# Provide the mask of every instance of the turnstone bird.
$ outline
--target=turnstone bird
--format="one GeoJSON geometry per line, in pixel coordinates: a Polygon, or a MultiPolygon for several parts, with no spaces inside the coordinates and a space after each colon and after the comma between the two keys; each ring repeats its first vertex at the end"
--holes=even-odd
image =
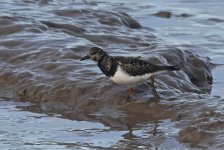
{"type": "Polygon", "coordinates": [[[158,97],[158,95],[155,89],[154,82],[154,76],[164,72],[171,71],[180,70],[179,67],[175,66],[161,66],[149,63],[149,62],[142,60],[138,58],[131,57],[111,56],[110,56],[102,49],[98,47],[93,47],[88,50],[88,54],[79,61],[82,61],[88,59],[90,59],[96,62],[101,71],[107,76],[114,82],[118,84],[125,85],[129,86],[128,90],[128,94],[127,101],[128,99],[128,102],[130,97],[133,92],[132,86],[137,83],[146,82],[149,78],[151,81],[152,91],[154,96],[158,97]]]}

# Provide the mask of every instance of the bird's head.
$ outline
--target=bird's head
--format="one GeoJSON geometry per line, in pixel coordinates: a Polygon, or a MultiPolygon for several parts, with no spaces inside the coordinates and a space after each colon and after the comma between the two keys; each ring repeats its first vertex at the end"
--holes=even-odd
{"type": "Polygon", "coordinates": [[[79,60],[82,61],[88,59],[90,59],[96,62],[99,62],[106,54],[106,52],[102,51],[104,50],[98,47],[93,47],[89,49],[88,50],[88,54],[81,59],[79,60]]]}

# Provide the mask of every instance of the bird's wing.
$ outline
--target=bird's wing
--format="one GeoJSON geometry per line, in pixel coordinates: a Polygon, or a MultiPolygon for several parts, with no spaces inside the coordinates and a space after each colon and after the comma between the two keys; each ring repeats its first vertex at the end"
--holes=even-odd
{"type": "Polygon", "coordinates": [[[121,58],[117,58],[117,61],[123,70],[129,74],[133,76],[136,76],[143,75],[148,73],[152,73],[157,71],[160,70],[160,67],[156,65],[154,65],[150,63],[145,61],[138,58],[123,58],[119,57],[121,58]]]}
{"type": "Polygon", "coordinates": [[[124,57],[120,56],[122,57],[115,57],[113,58],[114,60],[123,64],[137,64],[141,65],[145,64],[145,65],[149,63],[143,60],[139,59],[139,57],[124,57]]]}

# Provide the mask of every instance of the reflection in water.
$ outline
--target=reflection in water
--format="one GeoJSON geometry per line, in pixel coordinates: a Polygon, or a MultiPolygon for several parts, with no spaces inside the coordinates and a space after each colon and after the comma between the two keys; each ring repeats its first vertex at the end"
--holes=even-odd
{"type": "Polygon", "coordinates": [[[72,121],[54,116],[49,116],[42,114],[21,111],[20,109],[15,108],[15,106],[24,107],[31,105],[28,103],[21,103],[4,101],[0,101],[1,105],[0,109],[1,119],[1,140],[0,149],[11,148],[15,148],[19,146],[24,149],[37,148],[63,148],[70,147],[78,148],[84,146],[91,147],[104,146],[106,147],[110,145],[110,142],[116,142],[108,137],[112,136],[115,138],[119,138],[121,133],[112,131],[110,131],[108,127],[106,127],[99,123],[93,123],[82,121],[72,121]]]}
{"type": "MultiPolygon", "coordinates": [[[[135,136],[133,133],[133,127],[131,125],[127,124],[126,123],[129,132],[123,135],[124,139],[132,140],[136,138],[138,138],[138,136],[135,136]]],[[[154,124],[155,126],[151,132],[149,132],[147,133],[154,135],[152,136],[156,136],[158,132],[157,131],[158,126],[159,128],[158,121],[154,121],[154,124]]]]}
{"type": "MultiPolygon", "coordinates": [[[[61,118],[61,116],[56,114],[47,115],[43,114],[28,112],[20,109],[32,108],[36,109],[33,111],[39,110],[29,103],[25,103],[8,101],[2,101],[1,99],[0,104],[0,116],[2,124],[1,133],[1,141],[0,148],[2,149],[10,147],[14,148],[18,147],[27,149],[31,148],[35,148],[39,149],[44,148],[61,148],[65,149],[86,147],[87,148],[93,148],[112,147],[117,148],[121,147],[126,148],[136,148],[143,149],[147,148],[166,147],[166,144],[164,144],[164,140],[161,141],[161,136],[164,136],[166,131],[169,128],[159,129],[159,122],[150,123],[150,122],[142,126],[141,124],[132,126],[126,123],[128,130],[118,130],[107,127],[102,124],[98,123],[94,123],[83,121],[74,121],[66,119],[61,118]],[[141,128],[145,128],[142,131],[141,128]]],[[[160,122],[162,126],[164,126],[163,122],[160,122]]]]}
{"type": "Polygon", "coordinates": [[[158,126],[158,121],[154,121],[155,125],[155,127],[153,131],[153,132],[154,137],[157,133],[157,129],[159,125],[158,126]]]}

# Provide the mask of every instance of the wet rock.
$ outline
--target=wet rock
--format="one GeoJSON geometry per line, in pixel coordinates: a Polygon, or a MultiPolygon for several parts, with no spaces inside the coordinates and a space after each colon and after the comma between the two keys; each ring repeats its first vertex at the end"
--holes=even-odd
{"type": "Polygon", "coordinates": [[[224,20],[219,18],[209,18],[208,21],[215,22],[215,23],[219,23],[224,22],[224,20]]]}
{"type": "Polygon", "coordinates": [[[163,18],[167,18],[167,19],[172,17],[176,17],[187,18],[193,16],[190,14],[185,13],[179,14],[174,14],[168,11],[162,11],[155,13],[152,15],[163,18]]]}
{"type": "MultiPolygon", "coordinates": [[[[210,66],[209,60],[206,58],[205,58],[198,56],[198,55],[186,50],[184,51],[181,50],[173,47],[174,48],[169,48],[157,50],[156,49],[155,53],[158,53],[163,56],[166,60],[172,64],[177,65],[177,61],[178,63],[178,64],[181,68],[181,70],[185,72],[188,76],[188,77],[194,85],[202,90],[207,93],[208,91],[208,94],[211,90],[211,87],[213,79],[211,70],[212,66],[210,66]],[[169,53],[166,52],[169,51],[169,53]]],[[[186,84],[181,87],[184,88],[186,90],[190,88],[193,89],[192,85],[187,86],[187,84],[186,84]]]]}
{"type": "Polygon", "coordinates": [[[25,26],[27,25],[7,25],[9,26],[4,26],[0,27],[0,35],[5,35],[12,34],[20,32],[25,29],[25,26]]]}
{"type": "Polygon", "coordinates": [[[178,16],[176,17],[187,18],[193,16],[191,14],[183,13],[175,16],[178,16]]]}
{"type": "Polygon", "coordinates": [[[85,29],[74,25],[66,24],[56,23],[48,21],[41,21],[41,22],[51,28],[64,29],[68,31],[69,31],[80,34],[81,33],[85,32],[86,30],[85,29]]]}
{"type": "Polygon", "coordinates": [[[100,23],[111,26],[121,26],[122,24],[122,23],[118,17],[114,16],[108,16],[106,17],[105,15],[104,19],[100,18],[99,21],[100,23]]]}
{"type": "Polygon", "coordinates": [[[141,27],[140,23],[139,23],[130,16],[129,15],[125,13],[111,12],[107,11],[93,10],[83,10],[85,9],[79,10],[72,10],[68,9],[70,10],[60,10],[54,11],[54,13],[60,16],[72,17],[76,17],[83,18],[91,16],[94,18],[95,18],[102,24],[110,26],[120,26],[124,25],[130,28],[137,29],[141,27]]]}
{"type": "Polygon", "coordinates": [[[54,0],[39,0],[39,4],[42,5],[46,5],[53,1],[54,0]]]}
{"type": "Polygon", "coordinates": [[[101,12],[100,14],[96,12],[95,12],[98,17],[99,17],[99,21],[100,23],[112,26],[116,25],[117,26],[125,25],[126,26],[130,28],[137,29],[141,27],[141,25],[135,20],[127,14],[123,13],[106,12],[101,12]]]}
{"type": "Polygon", "coordinates": [[[51,2],[53,1],[51,0],[34,0],[36,1],[28,0],[23,0],[21,1],[27,4],[36,4],[34,3],[41,5],[46,5],[50,3],[51,2]]]}
{"type": "Polygon", "coordinates": [[[167,11],[162,11],[158,12],[152,15],[158,16],[156,17],[167,18],[171,18],[172,14],[171,12],[167,11]]]}
{"type": "Polygon", "coordinates": [[[190,127],[187,127],[179,132],[178,136],[181,142],[187,143],[191,143],[191,146],[195,146],[199,144],[201,142],[208,138],[212,135],[211,133],[201,130],[196,127],[192,126],[188,126],[190,127]]]}
{"type": "Polygon", "coordinates": [[[77,17],[82,15],[83,13],[83,15],[87,12],[85,10],[79,9],[65,9],[61,10],[55,10],[52,12],[59,16],[73,17],[77,17]]]}
{"type": "Polygon", "coordinates": [[[132,28],[137,29],[141,27],[141,25],[135,20],[129,16],[122,14],[121,19],[124,24],[125,25],[130,28],[132,28]]]}

